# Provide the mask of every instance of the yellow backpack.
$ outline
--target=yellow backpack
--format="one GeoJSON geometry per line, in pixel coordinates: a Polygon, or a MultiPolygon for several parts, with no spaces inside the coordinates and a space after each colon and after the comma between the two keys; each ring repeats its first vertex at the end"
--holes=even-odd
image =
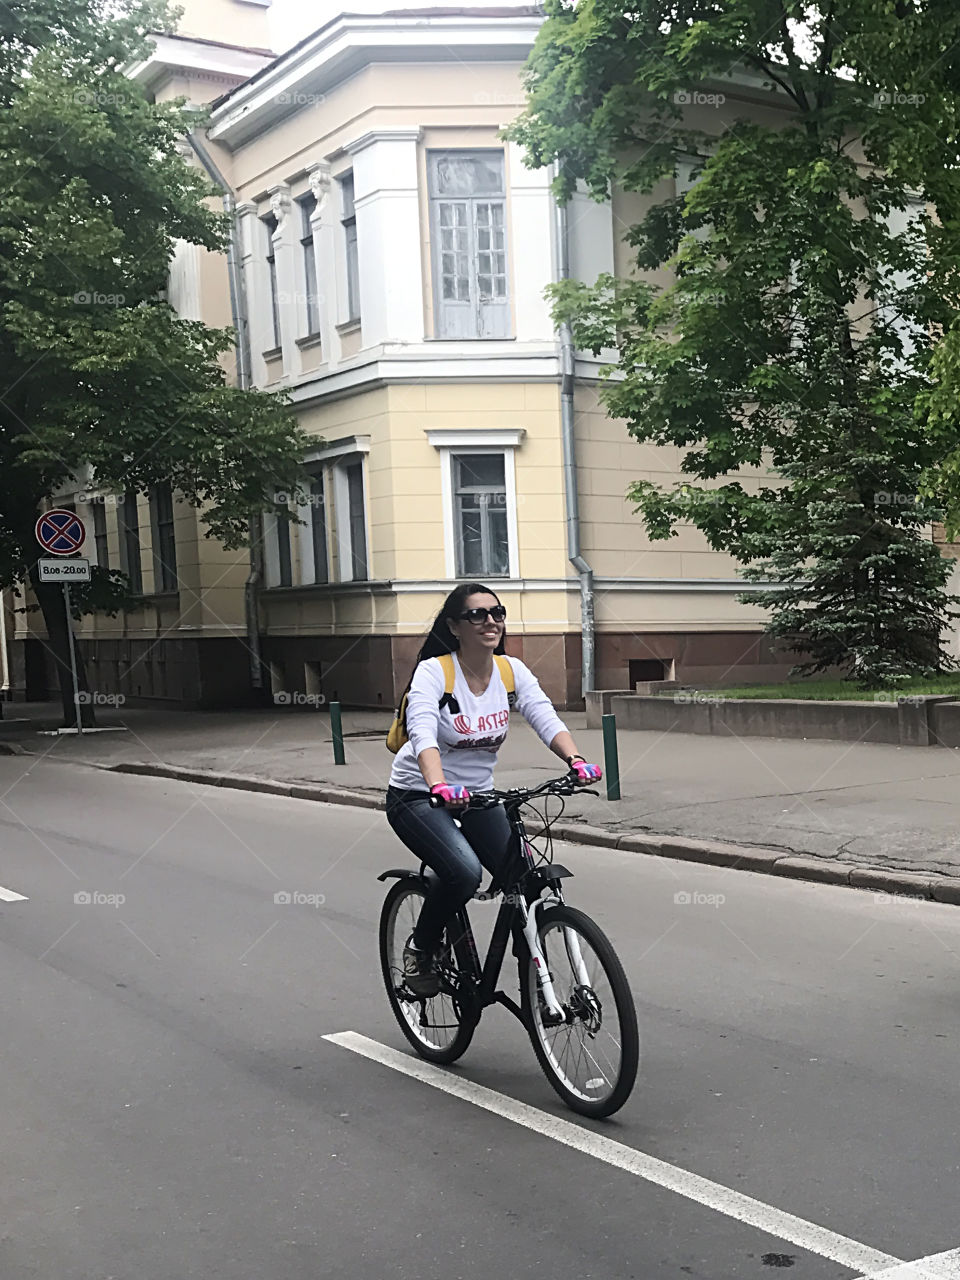
{"type": "MultiPolygon", "coordinates": [[[[386,744],[389,751],[395,754],[408,742],[405,722],[409,689],[409,685],[404,693],[386,738],[386,744]]],[[[438,656],[444,675],[444,694],[440,702],[441,707],[452,698],[456,674],[453,653],[438,656]]],[[[493,655],[508,696],[508,705],[513,706],[515,699],[515,680],[512,665],[505,655],[493,655]]]]}

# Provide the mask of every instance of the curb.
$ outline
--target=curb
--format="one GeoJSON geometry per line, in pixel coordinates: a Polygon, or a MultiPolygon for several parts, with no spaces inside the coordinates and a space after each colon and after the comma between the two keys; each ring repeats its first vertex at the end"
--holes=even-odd
{"type": "Polygon", "coordinates": [[[329,803],[344,804],[375,809],[384,809],[384,803],[378,792],[368,792],[321,784],[286,783],[237,774],[222,773],[170,765],[125,762],[104,767],[107,771],[145,776],[163,777],[181,781],[329,803]]]}
{"type": "MultiPolygon", "coordinates": [[[[580,823],[554,823],[551,829],[555,840],[648,855],[872,891],[884,895],[960,905],[960,878],[887,870],[714,841],[655,834],[622,834],[580,823]]],[[[111,772],[155,777],[327,803],[382,810],[385,804],[379,792],[354,790],[326,784],[299,784],[170,765],[131,762],[100,766],[111,772]]],[[[535,835],[543,828],[530,823],[530,832],[535,835]]]]}

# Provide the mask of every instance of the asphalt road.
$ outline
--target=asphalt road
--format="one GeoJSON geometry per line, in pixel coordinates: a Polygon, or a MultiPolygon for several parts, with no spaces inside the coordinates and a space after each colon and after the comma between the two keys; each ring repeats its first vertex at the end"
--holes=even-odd
{"type": "Polygon", "coordinates": [[[2,757],[0,761],[0,1272],[1,1280],[295,1280],[388,1276],[444,1280],[514,1277],[740,1280],[787,1268],[799,1280],[886,1274],[890,1280],[960,1274],[956,1256],[906,1268],[895,1265],[960,1247],[960,1080],[960,908],[886,900],[867,893],[572,846],[557,850],[576,873],[567,896],[601,922],[618,947],[636,995],[644,1047],[641,1081],[615,1120],[591,1125],[564,1109],[541,1076],[523,1031],[504,1009],[489,1012],[454,1077],[467,1096],[454,1096],[398,1070],[393,1059],[414,1064],[382,994],[376,958],[377,872],[406,858],[380,813],[117,775],[66,763],[2,757]],[[714,1187],[761,1202],[755,1226],[708,1205],[714,1187]],[[323,1037],[347,1030],[386,1048],[384,1065],[323,1037]],[[860,1267],[816,1240],[819,1227],[881,1262],[860,1267]],[[678,1190],[656,1185],[640,1152],[677,1172],[678,1190]],[[529,1106],[532,1129],[476,1104],[529,1106]],[[583,1150],[557,1141],[556,1116],[576,1124],[583,1150]],[[778,1235],[784,1212],[801,1219],[800,1244],[778,1235]],[[282,892],[322,897],[322,905],[277,904],[282,892]],[[596,1133],[629,1149],[611,1162],[596,1133]]]}

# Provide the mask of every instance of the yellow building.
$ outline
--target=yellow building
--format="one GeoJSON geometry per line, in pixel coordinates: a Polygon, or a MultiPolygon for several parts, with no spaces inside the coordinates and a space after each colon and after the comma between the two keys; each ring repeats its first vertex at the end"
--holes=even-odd
{"type": "MultiPolygon", "coordinates": [[[[197,514],[165,493],[119,499],[96,492],[94,476],[71,497],[96,533],[97,558],[140,574],[144,606],[120,619],[89,620],[80,632],[94,687],[135,697],[220,705],[273,694],[322,693],[353,705],[390,706],[406,682],[415,650],[445,594],[459,578],[489,582],[508,607],[509,648],[529,662],[559,706],[579,705],[583,687],[626,688],[643,679],[730,682],[782,674],[761,636],[759,611],[736,601],[744,587],[731,560],[710,550],[695,529],[653,544],[623,497],[628,482],[644,477],[670,483],[678,475],[674,452],[637,444],[598,404],[598,359],[566,350],[551,321],[543,290],[565,270],[590,281],[603,270],[627,270],[620,229],[638,217],[639,198],[618,193],[605,206],[578,195],[561,215],[550,193],[550,172],[528,170],[499,132],[522,106],[521,71],[543,17],[537,9],[431,9],[336,17],[278,58],[267,55],[266,5],[245,0],[192,0],[177,35],[158,37],[154,53],[130,73],[153,95],[213,103],[210,121],[193,152],[220,184],[236,225],[233,289],[227,260],[181,245],[172,266],[169,297],[181,314],[219,325],[239,321],[238,376],[245,384],[285,390],[316,445],[306,459],[314,483],[299,526],[266,519],[259,553],[228,553],[204,536],[197,514]]],[[[762,87],[740,81],[721,104],[690,102],[691,122],[718,130],[746,110],[775,116],[787,109],[762,87]]],[[[676,189],[690,181],[691,159],[678,156],[676,189]]]]}

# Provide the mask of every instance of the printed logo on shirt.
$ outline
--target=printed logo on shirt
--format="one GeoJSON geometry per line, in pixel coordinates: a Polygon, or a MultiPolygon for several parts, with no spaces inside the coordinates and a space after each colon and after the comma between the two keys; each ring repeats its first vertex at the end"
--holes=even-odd
{"type": "Polygon", "coordinates": [[[458,733],[465,734],[472,732],[471,726],[469,718],[461,714],[456,716],[453,721],[453,725],[458,733]]]}
{"type": "Polygon", "coordinates": [[[481,732],[489,732],[492,730],[505,727],[509,721],[509,711],[501,711],[501,712],[479,717],[477,729],[481,732]]]}
{"type": "Polygon", "coordinates": [[[502,734],[456,741],[450,744],[450,749],[456,750],[469,749],[475,749],[495,751],[503,744],[506,738],[506,734],[502,734]]]}

